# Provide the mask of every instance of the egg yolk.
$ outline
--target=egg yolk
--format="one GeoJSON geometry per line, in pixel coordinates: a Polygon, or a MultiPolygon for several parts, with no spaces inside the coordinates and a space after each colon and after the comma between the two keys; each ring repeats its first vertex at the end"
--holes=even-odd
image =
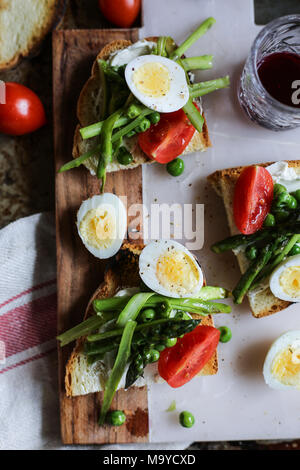
{"type": "Polygon", "coordinates": [[[172,252],[168,251],[159,257],[156,268],[156,275],[159,282],[164,288],[170,292],[183,296],[187,293],[193,292],[199,283],[199,273],[194,261],[183,251],[172,252]]]}
{"type": "Polygon", "coordinates": [[[282,273],[279,280],[280,285],[283,291],[288,295],[293,298],[299,298],[300,296],[300,266],[292,266],[287,268],[282,272],[282,273]]]}
{"type": "Polygon", "coordinates": [[[296,347],[290,346],[289,348],[284,350],[277,354],[273,361],[271,370],[272,376],[276,379],[281,383],[285,385],[289,385],[300,389],[300,346],[296,347]]]}
{"type": "Polygon", "coordinates": [[[81,221],[79,227],[80,234],[87,244],[93,247],[98,249],[103,248],[103,249],[108,248],[111,244],[116,238],[116,223],[114,215],[111,211],[111,207],[109,210],[105,207],[101,207],[96,209],[92,209],[87,212],[81,221]]]}
{"type": "Polygon", "coordinates": [[[166,66],[157,62],[150,62],[142,65],[134,72],[133,77],[133,82],[138,91],[144,95],[151,97],[156,97],[156,98],[164,96],[167,94],[170,88],[170,77],[168,69],[166,66]]]}

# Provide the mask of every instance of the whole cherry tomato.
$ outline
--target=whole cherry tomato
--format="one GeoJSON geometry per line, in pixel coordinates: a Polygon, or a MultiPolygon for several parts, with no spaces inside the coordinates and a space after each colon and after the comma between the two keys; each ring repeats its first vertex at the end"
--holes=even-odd
{"type": "Polygon", "coordinates": [[[120,27],[128,28],[133,24],[137,17],[139,13],[141,6],[141,0],[99,0],[99,5],[100,9],[107,20],[116,25],[120,27]]]}
{"type": "Polygon", "coordinates": [[[264,220],[270,209],[273,198],[273,180],[271,174],[264,167],[256,166],[249,166],[242,171],[236,183],[234,192],[233,207],[234,217],[235,223],[240,232],[247,235],[255,232],[262,227],[264,220]]]}
{"type": "Polygon", "coordinates": [[[33,132],[43,126],[46,122],[46,117],[43,105],[38,96],[30,89],[20,84],[13,82],[5,82],[5,104],[0,104],[0,133],[17,136],[33,132]]]}

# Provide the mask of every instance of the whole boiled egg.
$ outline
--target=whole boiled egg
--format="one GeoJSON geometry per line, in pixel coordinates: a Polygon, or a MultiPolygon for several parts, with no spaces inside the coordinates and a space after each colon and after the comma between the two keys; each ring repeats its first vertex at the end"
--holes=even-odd
{"type": "Polygon", "coordinates": [[[166,113],[176,111],[180,109],[185,105],[189,98],[189,91],[185,73],[182,67],[174,61],[164,57],[153,55],[144,55],[136,58],[127,64],[125,71],[125,77],[127,85],[134,96],[142,103],[149,108],[155,111],[166,113]]]}
{"type": "Polygon", "coordinates": [[[300,255],[296,255],[288,258],[279,265],[273,272],[270,278],[270,288],[274,296],[280,299],[292,302],[300,302],[300,255]]]}
{"type": "Polygon", "coordinates": [[[263,368],[263,373],[265,381],[271,388],[282,390],[287,389],[300,389],[300,330],[296,330],[287,332],[274,341],[269,350],[266,357],[263,368]]]}
{"type": "Polygon", "coordinates": [[[77,214],[77,227],[79,235],[85,246],[93,255],[99,258],[104,259],[112,257],[119,251],[125,236],[127,228],[127,216],[125,207],[121,200],[116,195],[109,193],[105,193],[100,195],[96,195],[82,203],[77,214]]]}
{"type": "Polygon", "coordinates": [[[140,276],[143,281],[150,289],[159,294],[170,297],[179,298],[190,297],[197,294],[203,285],[203,274],[199,265],[192,254],[181,244],[177,242],[168,240],[160,240],[149,243],[142,251],[139,258],[139,270],[140,276]]]}

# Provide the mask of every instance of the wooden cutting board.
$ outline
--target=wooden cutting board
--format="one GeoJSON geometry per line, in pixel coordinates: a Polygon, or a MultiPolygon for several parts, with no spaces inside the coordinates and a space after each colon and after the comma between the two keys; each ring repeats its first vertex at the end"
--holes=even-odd
{"type": "MultiPolygon", "coordinates": [[[[134,42],[138,39],[138,30],[74,30],[54,31],[53,36],[53,105],[56,184],[57,272],[58,300],[58,334],[82,321],[85,309],[90,297],[102,281],[105,263],[92,256],[84,247],[77,233],[75,223],[77,211],[82,201],[99,192],[99,182],[96,177],[92,177],[84,166],[58,175],[57,170],[71,158],[73,136],[76,124],[76,104],[81,88],[89,77],[92,64],[97,54],[105,44],[117,39],[129,39],[134,42]]],[[[71,346],[58,350],[62,441],[66,444],[86,444],[144,442],[148,442],[148,415],[146,387],[120,391],[116,394],[112,406],[126,411],[127,418],[126,425],[119,428],[107,426],[100,428],[97,423],[102,395],[101,393],[72,398],[66,398],[64,387],[65,365],[73,346],[71,346]]],[[[142,203],[142,172],[141,168],[108,174],[105,191],[114,193],[119,196],[127,196],[129,205],[135,203],[142,203]]]]}

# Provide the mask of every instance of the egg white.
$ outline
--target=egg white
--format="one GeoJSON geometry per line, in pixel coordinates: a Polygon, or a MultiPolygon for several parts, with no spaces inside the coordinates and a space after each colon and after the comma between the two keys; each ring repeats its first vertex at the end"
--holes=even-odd
{"type": "Polygon", "coordinates": [[[293,330],[285,333],[275,340],[272,344],[266,356],[263,367],[263,373],[264,379],[267,385],[274,389],[280,390],[295,389],[300,389],[300,378],[298,386],[283,383],[276,378],[273,373],[272,370],[273,363],[277,356],[290,348],[296,349],[300,348],[300,330],[293,330]]]}
{"type": "Polygon", "coordinates": [[[159,294],[175,298],[180,298],[196,296],[203,285],[203,274],[199,265],[192,254],[180,243],[170,240],[156,240],[148,244],[142,251],[139,258],[139,273],[142,280],[150,289],[159,294]],[[175,292],[177,288],[180,289],[179,286],[174,286],[174,290],[170,290],[162,285],[159,280],[156,272],[157,268],[157,264],[161,256],[167,254],[177,254],[182,252],[187,256],[198,276],[198,280],[191,290],[187,290],[182,294],[175,292]]]}
{"type": "Polygon", "coordinates": [[[149,108],[159,112],[166,113],[176,111],[180,109],[185,105],[189,98],[189,91],[185,73],[182,67],[175,62],[167,58],[154,55],[144,55],[136,58],[128,63],[125,69],[125,80],[130,90],[139,101],[149,108]],[[168,70],[168,75],[170,79],[170,86],[165,96],[150,96],[141,92],[134,82],[135,73],[143,66],[150,63],[155,64],[159,64],[168,70]]]}
{"type": "Polygon", "coordinates": [[[106,259],[115,255],[119,250],[125,237],[127,229],[127,216],[125,207],[122,201],[115,195],[111,193],[105,193],[100,195],[96,195],[82,202],[77,214],[77,227],[79,235],[83,243],[90,253],[101,259],[106,259]],[[108,211],[114,224],[114,231],[115,235],[113,239],[109,241],[108,246],[104,247],[96,247],[91,245],[83,236],[80,229],[80,225],[87,213],[91,210],[103,207],[108,211]]]}
{"type": "Polygon", "coordinates": [[[293,302],[300,302],[300,290],[299,293],[299,297],[294,297],[290,296],[285,292],[284,292],[280,283],[280,278],[283,273],[287,268],[291,267],[300,266],[300,255],[296,255],[288,258],[284,261],[275,269],[270,277],[270,288],[274,296],[282,300],[293,302]]]}

